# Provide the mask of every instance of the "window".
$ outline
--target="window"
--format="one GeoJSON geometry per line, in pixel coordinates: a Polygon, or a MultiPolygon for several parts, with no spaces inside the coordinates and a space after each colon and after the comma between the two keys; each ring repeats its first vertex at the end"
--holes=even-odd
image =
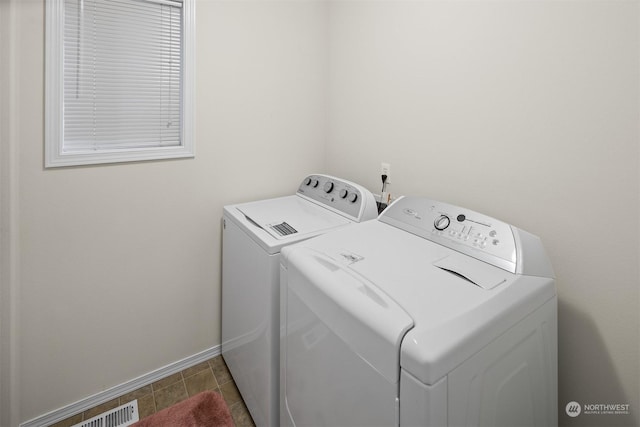
{"type": "Polygon", "coordinates": [[[47,0],[47,34],[45,128],[45,166],[50,167],[184,157],[194,157],[193,128],[194,9],[193,0],[47,0]]]}

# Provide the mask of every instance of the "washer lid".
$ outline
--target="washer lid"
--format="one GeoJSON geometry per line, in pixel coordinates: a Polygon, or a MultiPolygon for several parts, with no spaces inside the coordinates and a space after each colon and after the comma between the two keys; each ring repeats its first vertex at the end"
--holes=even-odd
{"type": "MultiPolygon", "coordinates": [[[[290,252],[287,279],[287,290],[294,293],[315,316],[352,351],[350,355],[353,359],[363,360],[390,383],[398,383],[400,375],[400,355],[398,350],[405,334],[413,325],[412,319],[400,305],[365,278],[356,274],[348,268],[349,254],[339,256],[347,257],[347,262],[307,248],[290,252]]],[[[341,361],[348,365],[348,357],[341,361]]],[[[282,251],[287,251],[293,246],[287,246],[282,251]]]]}
{"type": "Polygon", "coordinates": [[[286,266],[289,261],[295,262],[293,254],[305,248],[322,253],[384,293],[406,312],[413,322],[413,327],[408,331],[395,351],[399,353],[401,367],[426,384],[434,384],[454,368],[545,302],[555,296],[553,279],[546,277],[536,277],[514,274],[441,245],[379,221],[369,221],[346,228],[339,233],[330,233],[284,249],[282,262],[286,266]]]}
{"type": "Polygon", "coordinates": [[[474,259],[458,253],[452,253],[433,263],[434,266],[468,281],[473,284],[487,290],[492,289],[497,286],[506,282],[507,280],[503,271],[498,269],[488,268],[486,263],[474,259]]]}
{"type": "Polygon", "coordinates": [[[296,196],[252,202],[236,206],[245,217],[277,239],[284,239],[293,235],[302,235],[324,231],[352,223],[350,220],[302,198],[296,196]]]}
{"type": "MultiPolygon", "coordinates": [[[[515,274],[414,235],[376,221],[357,225],[334,234],[347,240],[334,247],[338,253],[352,252],[360,258],[349,265],[350,269],[374,283],[376,287],[388,295],[412,317],[414,325],[403,338],[399,351],[401,367],[426,384],[434,384],[448,373],[555,295],[553,279],[515,274]],[[385,246],[380,249],[379,242],[385,242],[385,246]]],[[[328,235],[322,241],[335,240],[328,235]]],[[[309,241],[310,246],[321,242],[309,241]]],[[[333,252],[329,247],[324,252],[333,252]]]]}

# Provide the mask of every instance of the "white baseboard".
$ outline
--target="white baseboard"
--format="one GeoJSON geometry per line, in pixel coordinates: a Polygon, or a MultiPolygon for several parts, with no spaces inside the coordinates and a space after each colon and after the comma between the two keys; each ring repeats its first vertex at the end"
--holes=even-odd
{"type": "Polygon", "coordinates": [[[48,426],[106,402],[125,394],[150,384],[161,379],[219,355],[221,351],[220,345],[218,345],[183,359],[175,362],[131,380],[103,391],[71,404],[20,424],[20,427],[39,427],[48,426]]]}

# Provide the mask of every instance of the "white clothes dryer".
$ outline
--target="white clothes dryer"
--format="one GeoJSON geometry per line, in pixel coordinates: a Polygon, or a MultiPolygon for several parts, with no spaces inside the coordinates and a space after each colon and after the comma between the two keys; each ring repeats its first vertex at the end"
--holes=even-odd
{"type": "Polygon", "coordinates": [[[292,426],[491,426],[557,426],[557,301],[553,271],[539,238],[503,222],[470,210],[424,198],[403,197],[388,207],[377,219],[282,249],[281,263],[281,424],[292,426]]]}
{"type": "Polygon", "coordinates": [[[279,260],[282,247],[328,232],[338,230],[362,221],[373,219],[377,216],[377,207],[373,195],[363,187],[345,180],[325,175],[316,174],[305,177],[294,195],[224,207],[223,217],[222,314],[222,355],[257,426],[279,426],[279,260]]]}

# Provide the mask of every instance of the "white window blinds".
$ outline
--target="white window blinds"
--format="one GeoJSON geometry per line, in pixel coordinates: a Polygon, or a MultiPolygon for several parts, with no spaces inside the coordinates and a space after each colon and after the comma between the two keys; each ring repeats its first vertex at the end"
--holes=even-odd
{"type": "Polygon", "coordinates": [[[48,149],[52,154],[48,166],[60,165],[83,164],[82,155],[88,158],[94,153],[120,153],[110,159],[90,159],[87,163],[96,163],[154,158],[192,156],[192,150],[176,151],[185,147],[185,6],[191,0],[49,0],[58,5],[48,12],[57,16],[47,18],[59,26],[56,35],[59,39],[56,52],[47,54],[53,62],[60,61],[52,67],[60,76],[60,88],[48,92],[53,99],[52,108],[59,106],[63,112],[51,116],[61,122],[57,128],[54,124],[51,129],[61,140],[55,149],[48,149]],[[126,152],[139,153],[131,158],[126,157],[126,152]],[[161,154],[144,155],[144,151],[161,154]],[[71,159],[75,156],[76,160],[63,161],[65,157],[71,159]],[[171,155],[172,149],[178,155],[171,155]]]}
{"type": "Polygon", "coordinates": [[[181,56],[182,34],[181,3],[136,0],[65,0],[64,57],[64,151],[133,148],[181,144],[181,56]]]}

